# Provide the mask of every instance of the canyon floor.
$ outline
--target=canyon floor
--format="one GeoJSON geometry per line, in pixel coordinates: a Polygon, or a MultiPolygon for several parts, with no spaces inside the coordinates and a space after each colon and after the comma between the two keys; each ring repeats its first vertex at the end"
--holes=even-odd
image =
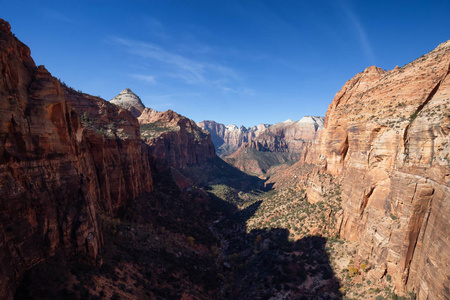
{"type": "Polygon", "coordinates": [[[62,252],[39,264],[26,273],[14,299],[392,299],[414,299],[414,295],[399,298],[390,282],[390,274],[375,274],[368,263],[353,261],[359,244],[339,240],[336,229],[336,212],[340,211],[341,189],[336,179],[327,174],[321,174],[313,164],[290,167],[285,173],[267,181],[246,174],[227,164],[218,157],[205,164],[189,166],[182,171],[173,169],[155,179],[155,191],[137,198],[115,216],[101,219],[104,242],[101,263],[97,266],[66,258],[62,252]],[[318,177],[330,187],[322,195],[320,200],[313,203],[308,199],[302,179],[311,174],[318,177]],[[195,180],[195,184],[186,189],[180,189],[177,181],[181,178],[195,180]]]}

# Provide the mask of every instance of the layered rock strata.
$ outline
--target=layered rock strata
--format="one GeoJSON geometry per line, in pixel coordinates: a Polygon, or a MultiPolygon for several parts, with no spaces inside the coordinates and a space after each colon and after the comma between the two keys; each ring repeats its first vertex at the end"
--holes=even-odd
{"type": "Polygon", "coordinates": [[[307,116],[298,121],[287,120],[270,126],[264,130],[252,141],[254,146],[266,151],[277,152],[282,152],[301,153],[304,147],[304,143],[315,140],[323,126],[324,122],[324,117],[319,117],[307,116]]]}
{"type": "Polygon", "coordinates": [[[298,121],[294,121],[290,120],[272,125],[259,132],[258,136],[254,137],[250,142],[242,144],[236,152],[225,158],[225,160],[242,171],[253,174],[260,175],[266,174],[272,167],[284,163],[298,160],[305,156],[305,149],[315,140],[323,126],[324,117],[317,117],[307,116],[298,121]]]}
{"type": "Polygon", "coordinates": [[[92,263],[99,262],[98,254],[102,246],[101,223],[100,214],[112,214],[127,201],[141,194],[152,190],[151,170],[147,152],[140,139],[138,122],[130,113],[99,98],[76,92],[64,86],[42,66],[36,67],[31,57],[29,48],[14,37],[7,22],[0,18],[0,237],[0,299],[12,299],[14,291],[23,273],[28,269],[59,251],[63,251],[66,255],[80,258],[92,263]]]}
{"type": "Polygon", "coordinates": [[[256,137],[270,125],[262,124],[248,128],[241,126],[239,127],[233,124],[231,125],[226,125],[212,121],[204,121],[196,124],[203,129],[208,131],[211,135],[212,140],[215,146],[217,154],[222,157],[230,155],[236,151],[242,144],[250,142],[256,137]]]}
{"type": "Polygon", "coordinates": [[[216,149],[217,154],[223,157],[231,155],[235,152],[243,145],[247,143],[246,147],[264,147],[267,151],[278,152],[285,152],[299,148],[303,148],[302,143],[295,143],[298,141],[312,140],[316,138],[319,131],[323,128],[324,117],[307,116],[298,121],[287,120],[273,125],[263,124],[247,128],[243,126],[238,127],[234,124],[230,125],[226,125],[212,121],[205,121],[197,123],[198,126],[209,132],[216,149]]]}
{"type": "Polygon", "coordinates": [[[325,120],[325,126],[318,144],[311,148],[306,159],[322,165],[327,172],[340,179],[342,190],[342,221],[339,228],[341,237],[360,243],[358,255],[361,261],[366,260],[377,269],[379,276],[391,275],[397,291],[413,291],[422,299],[450,299],[449,281],[450,275],[450,176],[450,40],[429,53],[403,67],[388,71],[372,66],[348,81],[336,95],[328,109],[325,120]]]}
{"type": "Polygon", "coordinates": [[[152,156],[157,166],[157,170],[161,170],[169,166],[177,168],[183,168],[190,164],[197,164],[206,162],[210,159],[215,157],[215,151],[214,144],[212,143],[210,134],[198,127],[194,121],[183,116],[171,110],[160,112],[147,107],[138,119],[141,127],[141,137],[149,147],[152,156]]]}

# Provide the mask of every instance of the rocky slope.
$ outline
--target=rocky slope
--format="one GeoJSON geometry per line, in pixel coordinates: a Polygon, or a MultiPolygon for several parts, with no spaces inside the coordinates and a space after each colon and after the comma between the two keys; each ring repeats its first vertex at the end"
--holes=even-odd
{"type": "MultiPolygon", "coordinates": [[[[450,299],[449,279],[450,237],[450,136],[450,40],[427,54],[405,66],[387,72],[373,66],[348,81],[336,95],[328,109],[323,130],[317,147],[312,147],[306,160],[323,166],[325,172],[334,176],[342,186],[342,202],[343,216],[338,228],[340,235],[346,239],[359,242],[360,246],[358,252],[359,261],[367,261],[377,267],[373,272],[376,279],[389,275],[397,291],[413,291],[422,299],[450,299]]],[[[324,185],[313,180],[309,182],[309,194],[318,196],[324,185]]]]}
{"type": "Polygon", "coordinates": [[[225,158],[225,160],[242,171],[252,174],[261,175],[269,173],[272,167],[301,159],[306,153],[305,149],[315,140],[323,126],[324,117],[317,117],[307,116],[298,121],[294,121],[290,120],[272,125],[259,132],[258,136],[254,137],[250,142],[243,144],[236,152],[225,158]]]}
{"type": "Polygon", "coordinates": [[[103,243],[100,215],[111,215],[130,199],[152,190],[152,180],[149,160],[140,138],[138,122],[131,114],[99,98],[79,93],[65,87],[42,66],[36,67],[30,55],[30,50],[12,35],[9,24],[0,19],[0,152],[0,261],[0,299],[11,299],[23,272],[59,251],[69,256],[74,255],[91,263],[96,263],[103,243]]]}
{"type": "Polygon", "coordinates": [[[169,166],[177,168],[183,168],[190,164],[195,164],[204,163],[215,157],[215,151],[214,144],[212,143],[210,134],[197,126],[195,122],[171,110],[160,112],[147,107],[138,119],[140,124],[142,138],[149,147],[152,157],[157,165],[157,168],[161,170],[169,166]]]}
{"type": "Polygon", "coordinates": [[[135,117],[139,117],[145,108],[140,98],[128,88],[122,90],[119,94],[109,101],[112,103],[130,111],[135,117]]]}

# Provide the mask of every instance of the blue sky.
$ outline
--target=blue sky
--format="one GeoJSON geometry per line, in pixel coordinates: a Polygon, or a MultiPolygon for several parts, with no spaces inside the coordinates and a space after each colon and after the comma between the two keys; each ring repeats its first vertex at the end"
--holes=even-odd
{"type": "Polygon", "coordinates": [[[335,94],[347,80],[371,65],[389,69],[406,64],[426,53],[450,38],[450,1],[340,1],[246,0],[238,1],[204,0],[130,0],[126,1],[104,0],[52,1],[0,0],[0,17],[8,21],[17,37],[29,46],[36,65],[44,64],[52,74],[76,89],[109,100],[125,88],[130,88],[140,96],[146,106],[159,110],[171,109],[197,121],[212,120],[223,123],[249,126],[264,123],[274,123],[290,119],[297,120],[306,115],[324,115],[335,94]]]}

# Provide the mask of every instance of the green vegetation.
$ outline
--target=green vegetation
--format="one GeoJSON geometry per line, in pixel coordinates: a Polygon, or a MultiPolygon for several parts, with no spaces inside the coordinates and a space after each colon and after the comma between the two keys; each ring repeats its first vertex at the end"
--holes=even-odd
{"type": "Polygon", "coordinates": [[[173,130],[171,129],[173,128],[165,126],[164,124],[159,122],[154,122],[156,123],[140,124],[140,128],[141,132],[144,131],[152,131],[161,132],[173,130]]]}
{"type": "Polygon", "coordinates": [[[417,118],[418,112],[419,111],[415,111],[409,118],[409,122],[411,123],[417,118]]]}
{"type": "Polygon", "coordinates": [[[159,136],[164,132],[177,131],[179,130],[179,127],[169,127],[165,124],[161,122],[153,122],[155,123],[141,124],[140,125],[140,132],[141,138],[155,138],[159,136]]]}

